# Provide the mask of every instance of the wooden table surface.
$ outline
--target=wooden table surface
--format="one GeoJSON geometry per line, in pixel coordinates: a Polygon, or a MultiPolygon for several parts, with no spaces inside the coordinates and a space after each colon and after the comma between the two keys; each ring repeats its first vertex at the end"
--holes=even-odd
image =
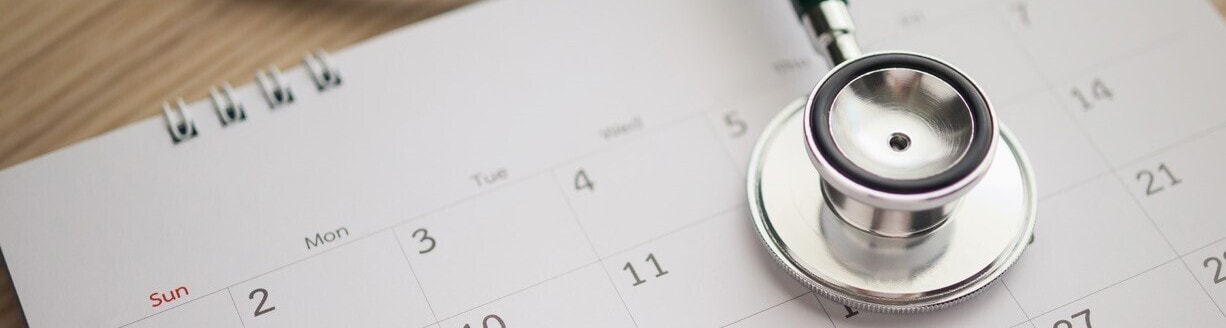
{"type": "MultiPolygon", "coordinates": [[[[211,86],[227,81],[237,86],[251,82],[256,71],[270,64],[286,67],[297,66],[303,53],[315,49],[336,50],[356,42],[469,3],[474,0],[23,0],[0,0],[0,169],[5,168],[130,123],[160,114],[161,101],[181,96],[190,102],[204,97],[211,86]]],[[[26,327],[6,266],[0,257],[0,327],[26,327]]],[[[1226,15],[1226,0],[1212,0],[1222,14],[1226,15]]]]}

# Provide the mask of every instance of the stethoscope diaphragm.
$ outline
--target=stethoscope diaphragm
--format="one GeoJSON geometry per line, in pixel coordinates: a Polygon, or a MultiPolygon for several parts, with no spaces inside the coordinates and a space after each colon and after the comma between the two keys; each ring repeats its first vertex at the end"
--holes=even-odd
{"type": "Polygon", "coordinates": [[[976,83],[952,65],[924,55],[902,52],[882,52],[860,56],[851,33],[850,17],[842,0],[819,1],[812,13],[823,17],[810,20],[836,66],[820,81],[808,99],[795,100],[770,123],[754,150],[747,181],[752,220],[766,249],[788,273],[820,294],[848,306],[873,312],[902,313],[922,312],[953,306],[983,291],[1015,263],[1030,241],[1035,222],[1037,191],[1030,164],[1015,137],[996,119],[990,103],[976,83]]]}

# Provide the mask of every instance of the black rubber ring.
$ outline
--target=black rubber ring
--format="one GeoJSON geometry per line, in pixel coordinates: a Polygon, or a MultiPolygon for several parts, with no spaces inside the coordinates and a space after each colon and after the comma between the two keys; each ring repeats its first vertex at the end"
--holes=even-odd
{"type": "Polygon", "coordinates": [[[914,194],[932,191],[947,187],[968,176],[986,159],[994,131],[986,98],[967,77],[952,67],[927,57],[903,53],[883,53],[857,58],[832,74],[819,88],[816,93],[809,122],[816,148],[833,168],[854,182],[878,191],[900,194],[914,194]],[[856,78],[873,71],[890,68],[906,68],[928,73],[946,82],[959,93],[970,108],[971,120],[976,127],[972,137],[972,143],[962,159],[944,172],[925,178],[905,180],[888,178],[873,174],[851,162],[846,156],[838,152],[830,130],[826,128],[829,112],[838,93],[856,78]]]}

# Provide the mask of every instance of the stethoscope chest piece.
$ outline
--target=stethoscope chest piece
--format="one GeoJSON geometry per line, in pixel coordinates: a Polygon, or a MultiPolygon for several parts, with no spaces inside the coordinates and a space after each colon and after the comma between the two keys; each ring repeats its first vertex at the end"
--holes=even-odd
{"type": "Polygon", "coordinates": [[[822,295],[852,307],[875,312],[900,313],[922,312],[954,305],[984,290],[1018,259],[1031,237],[1035,220],[1036,188],[1028,161],[1013,135],[997,122],[990,104],[978,86],[957,69],[939,60],[913,53],[889,52],[865,55],[840,63],[825,76],[809,97],[792,103],[772,121],[755,149],[748,176],[748,189],[754,224],[766,248],[790,274],[822,295]]]}

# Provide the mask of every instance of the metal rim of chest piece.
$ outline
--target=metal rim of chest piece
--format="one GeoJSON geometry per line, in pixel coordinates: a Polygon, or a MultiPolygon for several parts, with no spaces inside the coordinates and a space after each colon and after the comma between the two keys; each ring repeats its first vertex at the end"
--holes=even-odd
{"type": "Polygon", "coordinates": [[[777,262],[795,278],[823,296],[853,308],[882,313],[919,313],[953,306],[985,290],[1019,258],[1032,237],[1038,193],[1029,161],[1011,131],[996,122],[989,103],[977,84],[949,64],[924,55],[902,52],[886,52],[865,55],[836,65],[818,84],[808,99],[794,101],[772,120],[756,145],[749,168],[747,186],[752,219],[763,245],[777,262]]]}

